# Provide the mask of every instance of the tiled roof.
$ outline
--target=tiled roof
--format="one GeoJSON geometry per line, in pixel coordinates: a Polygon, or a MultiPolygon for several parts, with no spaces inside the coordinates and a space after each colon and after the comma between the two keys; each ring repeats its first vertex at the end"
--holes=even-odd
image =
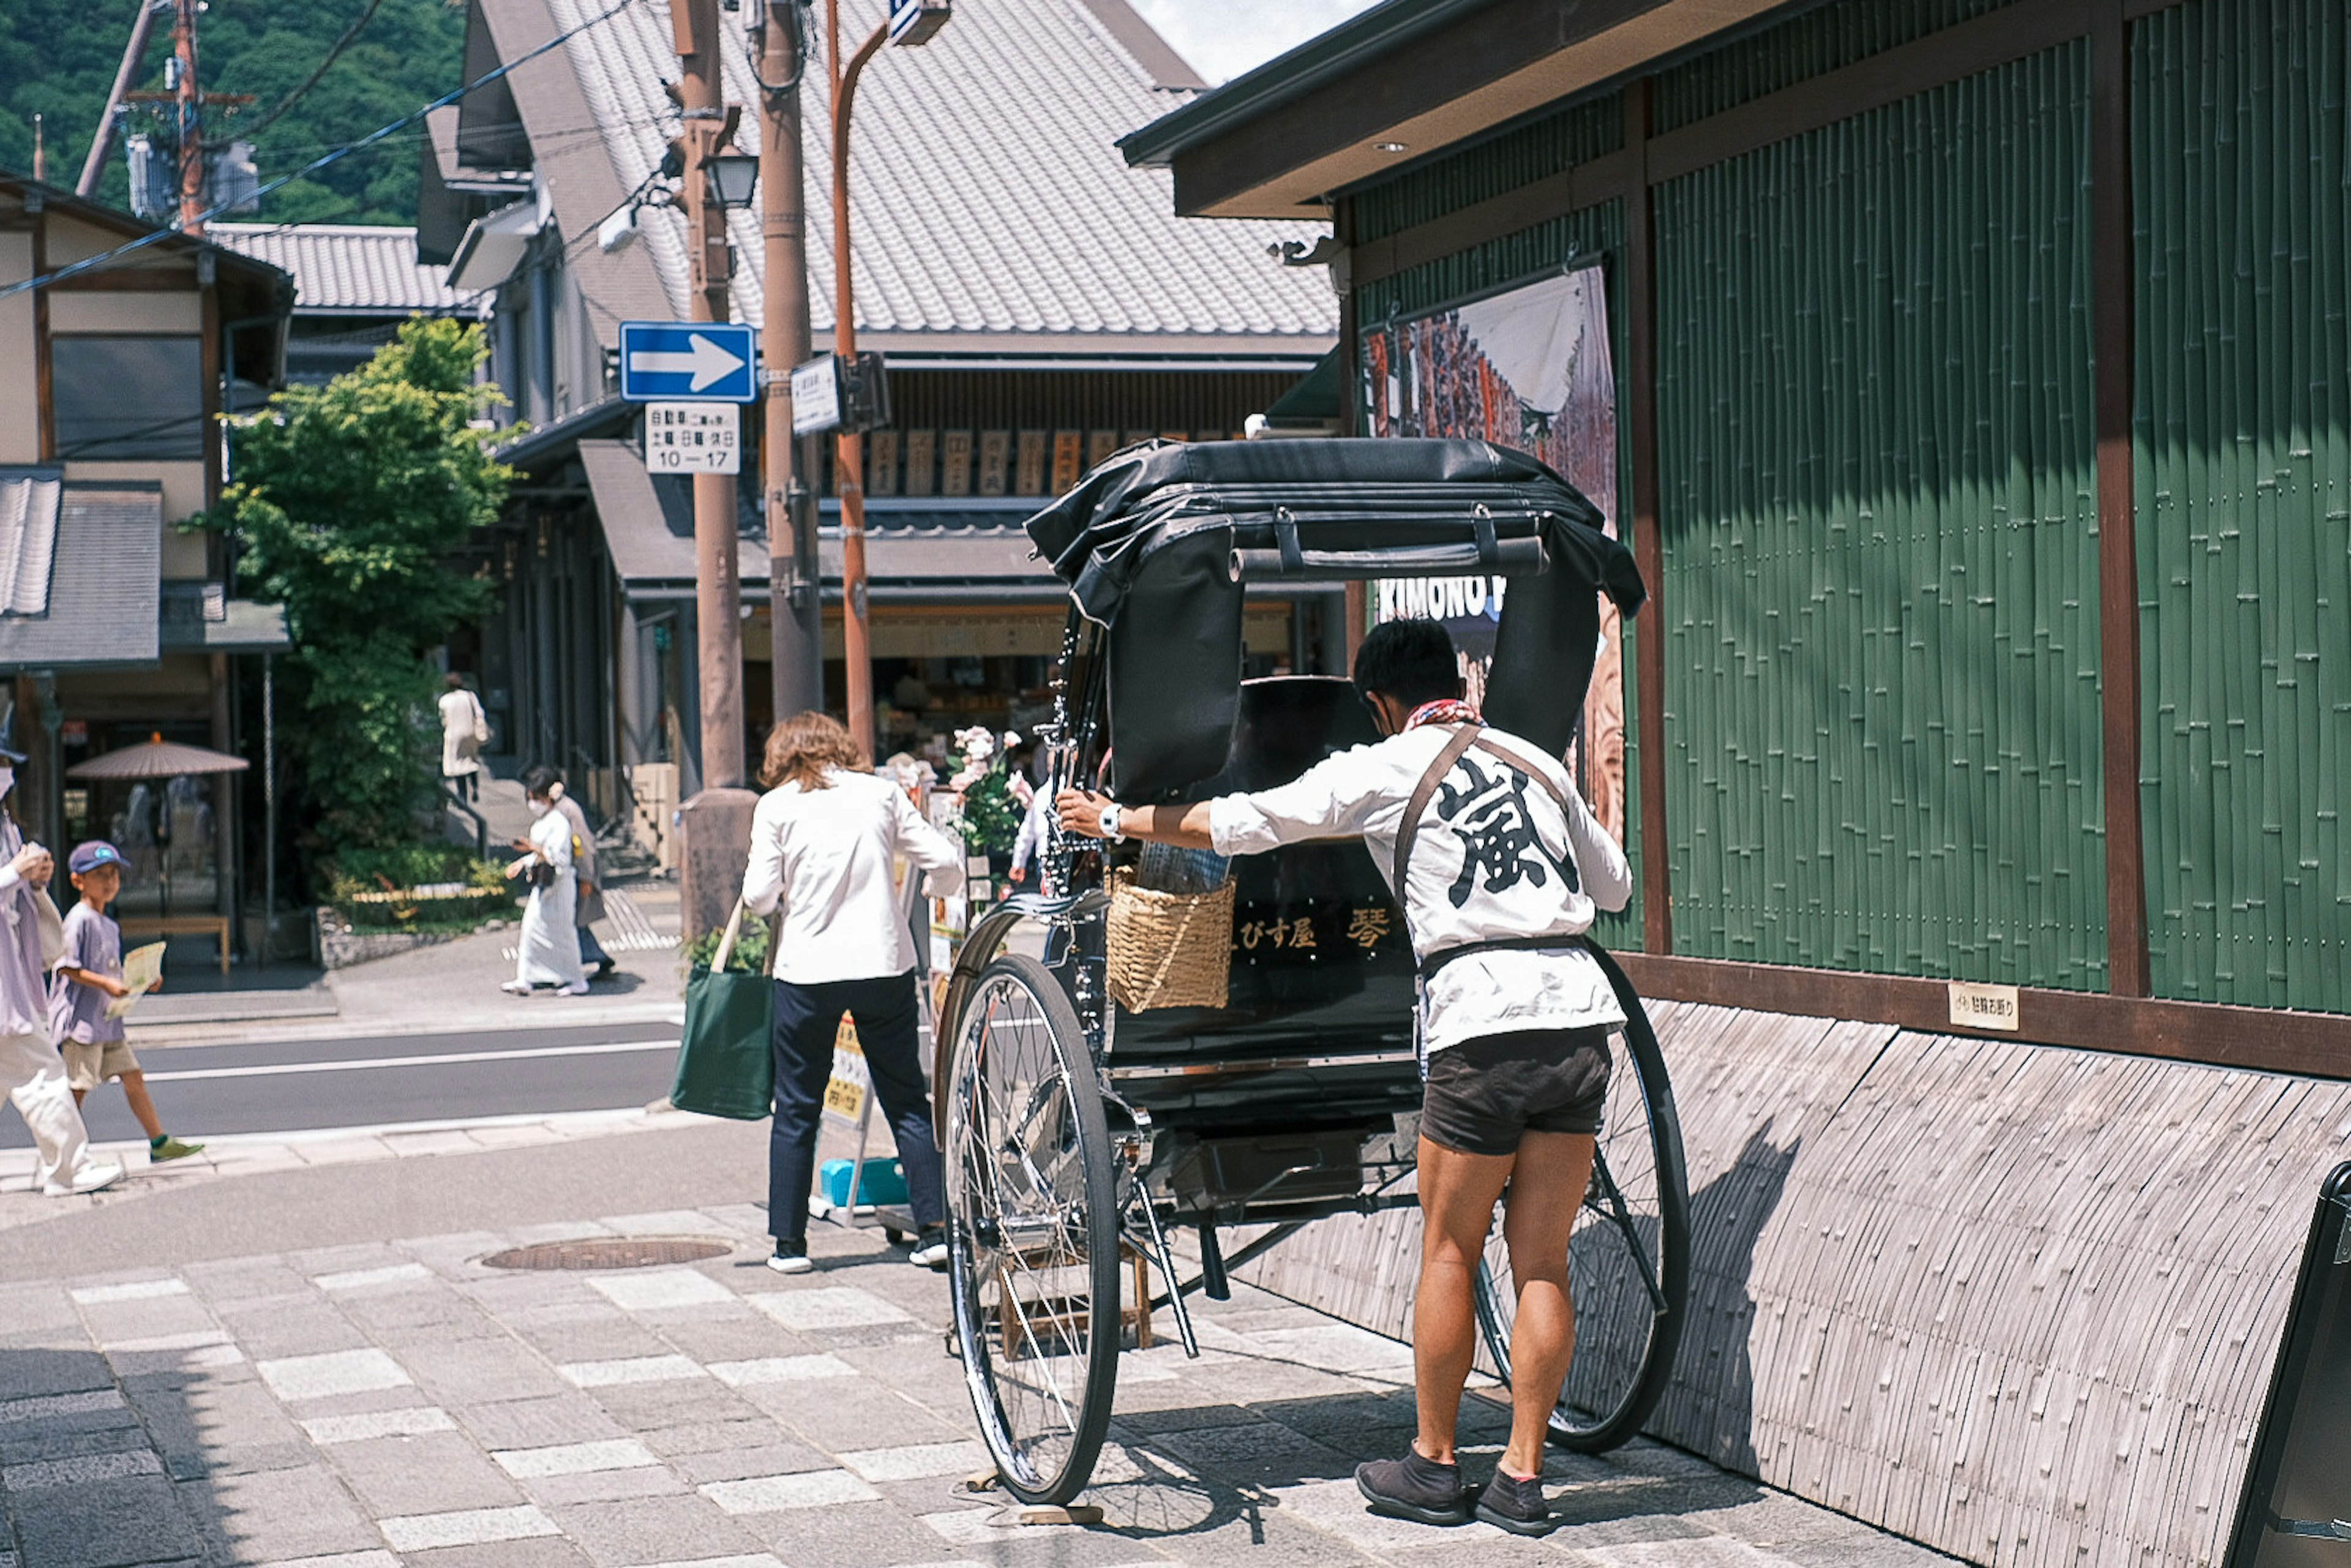
{"type": "MultiPolygon", "coordinates": [[[[957,7],[953,22],[923,48],[884,48],[860,80],[852,154],[854,270],[861,331],[1080,340],[1132,351],[1179,348],[1183,339],[1245,339],[1272,348],[1318,351],[1336,330],[1337,302],[1322,268],[1284,269],[1267,256],[1269,245],[1319,233],[1308,224],[1177,219],[1167,172],[1128,169],[1114,144],[1120,136],[1163,115],[1186,95],[1159,86],[1083,0],[987,0],[957,7]]],[[[666,0],[643,0],[564,45],[581,100],[593,110],[605,157],[622,189],[632,187],[658,162],[680,122],[662,87],[678,76],[666,0]]],[[[803,94],[813,327],[831,330],[831,245],[829,76],[821,57],[811,60],[803,94]]],[[[504,39],[577,26],[605,8],[603,0],[481,0],[504,39]]],[[[686,313],[684,223],[676,210],[645,209],[639,232],[674,312],[686,313]]],[[[733,299],[738,318],[758,319],[763,270],[757,212],[729,216],[739,260],[733,299]]],[[[729,103],[756,104],[742,24],[755,5],[723,14],[725,89],[729,103]]],[[[563,219],[583,288],[593,298],[601,255],[570,215],[563,219]]],[[[571,154],[579,136],[530,126],[542,173],[571,154]]],[[[884,14],[881,0],[853,0],[842,31],[856,40],[884,14]]],[[[736,145],[757,152],[756,114],[747,107],[736,145]]]]}
{"type": "Polygon", "coordinates": [[[61,471],[49,469],[0,473],[0,615],[23,616],[44,614],[47,606],[62,487],[61,471]]]}
{"type": "MultiPolygon", "coordinates": [[[[1021,596],[1057,601],[1061,586],[1037,563],[1022,523],[1033,505],[946,500],[868,504],[868,577],[877,599],[919,592],[926,598],[1021,596]]],[[[578,455],[593,492],[614,574],[632,591],[690,590],[696,578],[691,489],[686,478],[648,475],[640,451],[626,440],[581,439],[578,455]]],[[[765,533],[747,527],[738,533],[738,570],[746,591],[765,591],[771,562],[765,533]]],[[[842,574],[838,528],[820,528],[820,576],[837,586],[842,574]]]]}
{"type": "MultiPolygon", "coordinates": [[[[76,666],[154,664],[158,656],[160,554],[163,526],[160,486],[116,482],[86,485],[68,482],[57,492],[54,553],[43,613],[0,613],[0,672],[76,666]]],[[[39,476],[20,469],[0,476],[0,485],[41,484],[39,476]]]]}
{"type": "Polygon", "coordinates": [[[413,227],[319,224],[258,225],[216,223],[207,225],[206,235],[229,248],[279,267],[294,276],[297,287],[296,311],[385,315],[420,311],[443,314],[470,308],[470,301],[448,288],[445,268],[418,264],[413,227]]]}

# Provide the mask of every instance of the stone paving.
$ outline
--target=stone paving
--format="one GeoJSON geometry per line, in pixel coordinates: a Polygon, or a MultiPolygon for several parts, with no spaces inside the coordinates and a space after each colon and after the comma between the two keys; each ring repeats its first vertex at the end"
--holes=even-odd
{"type": "MultiPolygon", "coordinates": [[[[141,1564],[409,1568],[797,1568],[971,1564],[1586,1564],[1593,1568],[1762,1568],[1941,1563],[1934,1554],[1650,1443],[1598,1460],[1555,1454],[1548,1478],[1568,1525],[1545,1542],[1518,1542],[1482,1525],[1439,1531],[1368,1515],[1349,1479],[1356,1459],[1399,1451],[1410,1430],[1409,1350],[1246,1286],[1228,1304],[1204,1304],[1197,1363],[1169,1343],[1123,1357],[1115,1425],[1090,1499],[1106,1511],[1102,1527],[1017,1525],[997,1494],[971,1494],[962,1479],[984,1467],[957,1363],[944,1354],[945,1286],[871,1232],[814,1228],[818,1271],[789,1280],[765,1270],[766,1215],[747,1206],[413,1239],[0,1288],[0,1568],[128,1568],[141,1564]],[[508,1245],[597,1234],[712,1235],[733,1249],[703,1264],[605,1273],[504,1273],[478,1260],[508,1245]]],[[[1473,1397],[1463,1427],[1473,1475],[1491,1463],[1505,1421],[1499,1407],[1473,1397]]]]}

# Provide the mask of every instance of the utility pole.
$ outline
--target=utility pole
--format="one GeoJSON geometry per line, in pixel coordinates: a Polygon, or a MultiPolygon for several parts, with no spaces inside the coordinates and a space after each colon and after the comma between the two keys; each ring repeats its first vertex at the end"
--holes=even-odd
{"type": "MultiPolygon", "coordinates": [[[[693,480],[696,569],[703,788],[738,789],[745,780],[737,477],[698,473],[693,480]]],[[[726,147],[737,118],[723,106],[719,0],[673,0],[671,10],[682,72],[679,93],[684,123],[682,199],[688,223],[692,320],[722,321],[728,319],[730,255],[723,209],[713,197],[707,162],[726,147]]]]}
{"type": "Polygon", "coordinates": [[[206,209],[206,184],[202,116],[204,98],[199,88],[196,25],[201,0],[173,0],[173,45],[177,68],[174,86],[179,184],[180,229],[184,234],[200,238],[203,233],[202,216],[206,209]]]}
{"type": "Polygon", "coordinates": [[[87,199],[95,193],[115,137],[118,113],[145,57],[156,11],[155,0],[137,0],[131,31],[89,150],[76,185],[76,193],[87,199]]]}
{"type": "Polygon", "coordinates": [[[806,0],[767,0],[758,66],[760,92],[760,186],[765,286],[761,349],[766,369],[762,452],[764,513],[769,536],[772,712],[777,719],[823,706],[822,616],[814,489],[798,473],[789,371],[810,356],[811,336],[808,284],[800,85],[809,41],[806,0]]]}
{"type": "MultiPolygon", "coordinates": [[[[835,471],[843,536],[843,624],[848,727],[852,739],[871,755],[876,741],[872,688],[863,500],[862,434],[845,428],[837,439],[835,471]]],[[[850,130],[855,87],[865,66],[888,37],[888,23],[879,24],[846,62],[841,50],[840,0],[827,0],[830,62],[832,73],[832,198],[835,256],[835,352],[845,361],[853,362],[856,350],[850,218],[850,130]]]]}

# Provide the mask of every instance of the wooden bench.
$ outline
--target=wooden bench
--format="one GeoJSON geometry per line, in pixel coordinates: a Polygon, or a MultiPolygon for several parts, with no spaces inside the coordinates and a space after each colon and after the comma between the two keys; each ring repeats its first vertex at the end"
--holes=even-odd
{"type": "Polygon", "coordinates": [[[189,935],[210,935],[216,938],[220,974],[228,977],[230,966],[229,938],[230,922],[226,916],[214,914],[128,917],[119,922],[127,948],[134,936],[189,935]]]}

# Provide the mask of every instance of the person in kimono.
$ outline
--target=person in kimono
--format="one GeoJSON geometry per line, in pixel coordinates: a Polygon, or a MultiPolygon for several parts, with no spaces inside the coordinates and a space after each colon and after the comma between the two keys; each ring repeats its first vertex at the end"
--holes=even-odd
{"type": "MultiPolygon", "coordinates": [[[[122,1166],[94,1159],[61,1054],[51,1042],[39,901],[47,898],[55,862],[47,849],[26,841],[13,816],[0,810],[0,1087],[16,1106],[35,1141],[37,1155],[37,1183],[47,1197],[64,1197],[98,1191],[122,1178],[122,1166]]],[[[16,768],[26,757],[0,743],[0,800],[13,789],[16,768]]]]}
{"type": "Polygon", "coordinates": [[[581,964],[590,980],[610,979],[616,971],[616,963],[596,936],[591,926],[606,915],[596,839],[581,807],[569,794],[561,774],[554,774],[549,789],[557,811],[566,819],[571,831],[577,880],[574,916],[581,964]]]}
{"type": "Polygon", "coordinates": [[[528,837],[513,841],[512,847],[521,852],[507,872],[509,878],[528,877],[531,890],[522,922],[516,977],[501,988],[511,994],[525,995],[549,986],[566,995],[586,995],[589,990],[575,924],[577,877],[570,822],[556,807],[554,770],[544,766],[533,768],[523,779],[533,822],[528,837]]]}
{"type": "Polygon", "coordinates": [[[1413,1330],[1418,1432],[1405,1456],[1360,1465],[1357,1486],[1376,1512],[1437,1525],[1479,1520],[1516,1534],[1540,1536],[1557,1525],[1540,1484],[1550,1422],[1575,1343],[1567,1268],[1571,1234],[1590,1178],[1612,1063],[1608,1030],[1625,1019],[1606,976],[1578,941],[1601,909],[1623,909],[1632,888],[1625,855],[1599,825],[1558,758],[1529,740],[1487,727],[1468,698],[1455,648],[1440,622],[1411,618],[1375,626],[1359,647],[1353,678],[1384,739],[1332,755],[1287,785],[1184,805],[1130,808],[1097,792],[1064,790],[1056,804],[1063,830],[1089,838],[1144,840],[1237,856],[1322,837],[1361,837],[1403,908],[1421,982],[1418,1029],[1426,1080],[1416,1170],[1424,1240],[1413,1330]],[[1455,1424],[1474,1348],[1473,1281],[1497,1207],[1508,1191],[1503,1230],[1518,1298],[1510,1343],[1512,1427],[1489,1484],[1465,1487],[1455,1448],[1455,1424]]]}

